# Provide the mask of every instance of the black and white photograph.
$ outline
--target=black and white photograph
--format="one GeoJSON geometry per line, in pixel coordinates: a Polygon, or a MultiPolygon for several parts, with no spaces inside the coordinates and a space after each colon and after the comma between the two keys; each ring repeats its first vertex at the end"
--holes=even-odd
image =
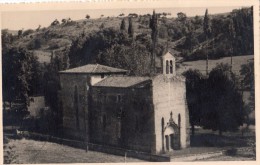
{"type": "Polygon", "coordinates": [[[2,148],[3,152],[2,159],[4,164],[98,163],[193,162],[213,162],[234,161],[256,163],[257,107],[257,71],[259,64],[259,2],[251,0],[246,3],[235,2],[223,3],[200,1],[191,1],[182,4],[181,1],[134,2],[106,3],[62,3],[36,4],[4,5],[0,6],[1,30],[1,68],[2,148]]]}

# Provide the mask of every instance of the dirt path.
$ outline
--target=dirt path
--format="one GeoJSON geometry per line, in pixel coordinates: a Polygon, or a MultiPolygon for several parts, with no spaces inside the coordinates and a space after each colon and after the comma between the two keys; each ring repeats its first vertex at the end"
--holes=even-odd
{"type": "MultiPolygon", "coordinates": [[[[5,159],[10,159],[9,163],[14,163],[18,164],[23,163],[100,163],[125,162],[125,158],[122,156],[111,155],[109,154],[91,151],[87,152],[85,150],[79,149],[74,148],[58,144],[49,142],[36,141],[32,140],[23,139],[19,140],[10,140],[8,144],[6,144],[5,149],[5,159]]],[[[141,162],[143,161],[138,159],[132,158],[126,158],[126,162],[141,162]]]]}

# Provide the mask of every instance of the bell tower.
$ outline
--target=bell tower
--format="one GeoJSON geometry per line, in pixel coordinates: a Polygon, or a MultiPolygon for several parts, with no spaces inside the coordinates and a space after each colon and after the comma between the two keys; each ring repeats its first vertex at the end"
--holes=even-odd
{"type": "Polygon", "coordinates": [[[175,57],[168,51],[167,53],[162,56],[162,64],[163,74],[167,76],[169,78],[176,76],[175,60],[175,57]]]}

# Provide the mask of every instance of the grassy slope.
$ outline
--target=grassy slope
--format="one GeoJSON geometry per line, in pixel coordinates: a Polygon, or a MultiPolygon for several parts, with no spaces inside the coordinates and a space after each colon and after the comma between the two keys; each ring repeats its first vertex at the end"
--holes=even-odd
{"type": "MultiPolygon", "coordinates": [[[[189,61],[180,63],[180,67],[181,68],[177,69],[177,73],[179,73],[180,74],[189,69],[197,69],[204,74],[206,74],[206,60],[199,60],[195,61],[189,61]]],[[[239,56],[233,57],[233,71],[238,75],[240,75],[239,70],[241,69],[241,65],[245,64],[249,61],[255,58],[254,57],[253,55],[248,55],[246,56],[239,56]]],[[[220,59],[214,60],[209,60],[209,72],[213,68],[218,64],[222,63],[226,63],[230,64],[231,58],[229,57],[225,57],[220,59]]]]}
{"type": "MultiPolygon", "coordinates": [[[[119,156],[115,155],[92,151],[87,152],[83,149],[79,149],[63,145],[49,142],[30,140],[24,139],[19,140],[10,140],[8,144],[5,144],[4,149],[4,153],[5,159],[11,161],[10,163],[24,164],[24,163],[28,164],[33,163],[114,163],[119,162],[123,163],[125,161],[123,156],[119,156]]],[[[145,161],[134,158],[127,157],[125,162],[143,162],[145,161]]]]}

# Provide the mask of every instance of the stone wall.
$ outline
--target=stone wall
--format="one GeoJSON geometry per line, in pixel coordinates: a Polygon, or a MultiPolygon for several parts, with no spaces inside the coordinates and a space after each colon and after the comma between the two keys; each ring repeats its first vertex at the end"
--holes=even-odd
{"type": "Polygon", "coordinates": [[[85,137],[88,133],[88,100],[87,95],[88,97],[89,76],[85,74],[60,74],[60,82],[61,88],[60,95],[62,104],[63,114],[63,125],[64,133],[68,135],[68,136],[72,136],[80,139],[84,139],[87,137],[85,137]],[[76,112],[76,106],[78,106],[78,112],[76,112]],[[77,122],[77,117],[78,119],[78,125],[77,122]],[[77,99],[77,103],[75,102],[77,99]]]}
{"type": "Polygon", "coordinates": [[[143,87],[128,88],[94,87],[92,89],[92,100],[93,102],[91,110],[91,117],[90,121],[92,121],[90,125],[91,137],[91,142],[99,144],[103,144],[130,149],[147,152],[151,153],[154,147],[155,138],[154,133],[154,118],[152,103],[152,98],[151,83],[143,87]]]}
{"type": "Polygon", "coordinates": [[[170,116],[171,111],[172,113],[173,121],[178,125],[178,116],[180,113],[181,120],[180,125],[180,142],[181,148],[185,148],[189,146],[189,117],[187,105],[186,100],[186,94],[185,79],[181,77],[176,76],[172,78],[168,78],[163,75],[157,75],[153,80],[153,97],[155,116],[155,122],[156,144],[156,153],[164,152],[162,150],[164,144],[162,135],[162,117],[164,120],[165,125],[169,122],[170,116]]]}

